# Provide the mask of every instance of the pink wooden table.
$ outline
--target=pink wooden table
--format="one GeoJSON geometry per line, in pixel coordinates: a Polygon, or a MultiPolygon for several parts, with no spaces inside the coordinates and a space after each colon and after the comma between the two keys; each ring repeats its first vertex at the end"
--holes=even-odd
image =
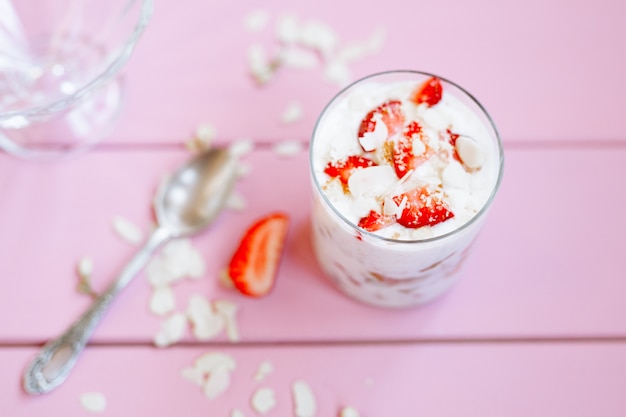
{"type": "Polygon", "coordinates": [[[346,1],[297,3],[274,0],[266,3],[186,0],[177,2],[157,1],[154,17],[126,70],[127,103],[121,119],[109,138],[88,155],[54,164],[26,163],[0,153],[0,366],[0,416],[91,415],[79,402],[85,392],[101,392],[108,402],[102,415],[227,416],[236,408],[248,416],[258,415],[250,406],[251,395],[258,387],[274,388],[278,405],[267,416],[294,416],[290,388],[294,380],[308,381],[317,399],[318,416],[337,416],[342,406],[351,405],[364,417],[389,415],[478,416],[622,416],[626,414],[626,261],[625,178],[626,146],[626,55],[624,50],[626,3],[619,1],[530,1],[514,5],[496,1],[415,3],[393,0],[371,8],[346,1]],[[506,152],[505,176],[493,209],[458,285],[441,300],[417,309],[392,311],[361,305],[340,294],[323,277],[311,254],[309,239],[310,199],[306,146],[317,115],[339,87],[324,78],[322,67],[308,70],[283,69],[265,86],[259,87],[248,77],[247,50],[254,42],[275,47],[275,23],[288,12],[302,21],[319,20],[334,28],[342,41],[363,41],[381,27],[387,34],[382,49],[350,64],[353,79],[373,72],[399,68],[422,69],[443,75],[466,87],[488,108],[500,129],[506,152]],[[251,171],[235,188],[247,203],[244,211],[226,210],[209,231],[192,240],[207,262],[207,273],[199,280],[175,286],[178,311],[194,293],[238,303],[241,341],[233,344],[224,335],[202,343],[189,334],[175,346],[159,349],[152,342],[162,320],[147,309],[151,288],[142,273],[115,302],[68,381],[51,394],[33,398],[21,391],[20,380],[24,366],[44,342],[60,332],[89,305],[89,298],[76,292],[76,262],[86,254],[95,258],[94,287],[102,290],[136,249],[112,232],[112,217],[125,216],[146,231],[151,227],[150,201],[161,177],[191,155],[183,146],[201,122],[215,125],[222,145],[247,137],[255,141],[255,149],[243,159],[251,171]],[[256,218],[278,208],[290,214],[292,222],[275,291],[264,299],[248,299],[220,285],[217,278],[246,227],[256,218]],[[211,401],[179,373],[207,351],[229,353],[238,364],[225,394],[211,401]],[[256,33],[246,29],[243,22],[250,12],[263,9],[270,15],[266,27],[256,33]],[[281,122],[281,112],[294,100],[303,107],[303,120],[287,125],[281,122]],[[300,142],[303,150],[290,157],[277,155],[274,144],[284,141],[300,142]],[[260,383],[253,378],[260,362],[271,361],[275,371],[260,383]]]}

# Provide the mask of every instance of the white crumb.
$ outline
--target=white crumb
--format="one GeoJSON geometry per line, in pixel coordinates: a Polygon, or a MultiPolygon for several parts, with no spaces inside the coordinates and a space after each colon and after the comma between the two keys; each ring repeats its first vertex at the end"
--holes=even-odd
{"type": "Polygon", "coordinates": [[[251,171],[251,166],[242,162],[239,162],[236,169],[238,178],[243,178],[247,176],[248,176],[251,171]]]}
{"type": "Polygon", "coordinates": [[[141,229],[129,220],[121,216],[115,216],[113,219],[113,225],[114,229],[119,236],[123,239],[130,243],[134,244],[138,244],[142,242],[144,237],[141,229]]]}
{"type": "Polygon", "coordinates": [[[242,211],[247,207],[245,198],[240,194],[235,191],[233,191],[226,200],[225,205],[226,208],[237,211],[242,211]]]}
{"type": "Polygon", "coordinates": [[[149,282],[153,287],[159,287],[168,285],[176,280],[176,278],[172,272],[168,268],[165,260],[157,255],[151,259],[146,267],[145,272],[149,282]]]}
{"type": "Polygon", "coordinates": [[[352,80],[352,75],[350,69],[344,61],[337,59],[329,61],[325,68],[324,73],[325,79],[332,83],[333,83],[342,88],[348,85],[352,80]]]}
{"type": "Polygon", "coordinates": [[[245,18],[244,21],[244,26],[247,31],[252,32],[258,32],[264,29],[267,25],[270,17],[270,13],[266,10],[262,9],[251,11],[245,18]]]}
{"type": "Polygon", "coordinates": [[[292,124],[302,119],[303,115],[303,109],[301,104],[297,102],[290,102],[284,110],[281,116],[281,121],[285,124],[292,124]]]}
{"type": "Polygon", "coordinates": [[[227,370],[232,371],[236,368],[236,363],[235,359],[231,356],[227,354],[219,352],[209,352],[198,357],[194,363],[194,367],[202,372],[206,373],[210,373],[222,368],[227,370]]]}
{"type": "Polygon", "coordinates": [[[218,397],[227,390],[230,385],[232,373],[236,366],[234,358],[226,354],[217,352],[209,352],[197,358],[193,366],[184,367],[181,373],[183,377],[201,388],[208,399],[212,400],[218,397]]]}
{"type": "Polygon", "coordinates": [[[223,300],[215,300],[213,303],[215,309],[220,317],[224,320],[226,331],[227,336],[230,342],[240,342],[240,337],[236,316],[239,309],[236,303],[231,301],[223,300]]]}
{"type": "Polygon", "coordinates": [[[184,337],[187,325],[187,321],[186,316],[182,313],[175,313],[163,321],[157,334],[154,339],[155,346],[160,347],[166,347],[179,341],[184,337]]]}
{"type": "Polygon", "coordinates": [[[206,264],[204,259],[201,255],[199,251],[192,247],[186,258],[187,266],[186,274],[188,278],[196,279],[200,278],[205,275],[206,269],[206,264]]]}
{"type": "Polygon", "coordinates": [[[253,395],[251,401],[251,405],[254,410],[260,414],[265,414],[276,406],[276,398],[274,390],[267,387],[256,389],[253,395]]]}
{"type": "Polygon", "coordinates": [[[299,23],[294,15],[288,14],[280,17],[277,23],[276,28],[276,36],[279,41],[285,44],[290,44],[295,42],[299,40],[300,32],[299,23]]]}
{"type": "Polygon", "coordinates": [[[187,380],[191,382],[200,387],[204,385],[205,381],[205,376],[203,372],[197,368],[188,366],[181,370],[181,375],[187,380]]]}
{"type": "Polygon", "coordinates": [[[93,268],[94,264],[92,256],[83,256],[79,261],[77,267],[77,271],[80,277],[84,279],[89,280],[93,272],[93,268]]]}
{"type": "Polygon", "coordinates": [[[214,125],[210,124],[203,123],[198,126],[196,130],[195,136],[200,140],[208,144],[209,144],[215,140],[217,136],[217,130],[214,125]]]}
{"type": "Polygon", "coordinates": [[[268,64],[268,60],[266,51],[264,47],[260,44],[255,43],[251,45],[248,49],[247,58],[248,56],[248,63],[251,69],[259,69],[264,67],[268,64]]]}
{"type": "Polygon", "coordinates": [[[207,398],[211,400],[216,398],[226,391],[230,384],[231,378],[231,370],[223,368],[218,368],[208,374],[208,378],[205,382],[204,389],[204,393],[207,398]]]}
{"type": "Polygon", "coordinates": [[[292,140],[287,140],[276,143],[272,146],[272,150],[275,155],[283,157],[292,157],[300,154],[303,150],[303,146],[301,142],[292,140]]]}
{"type": "Polygon", "coordinates": [[[238,139],[231,143],[229,147],[229,152],[234,156],[239,158],[253,151],[254,149],[254,142],[250,139],[245,138],[243,139],[238,139]]]}
{"type": "Polygon", "coordinates": [[[305,22],[300,31],[298,39],[300,44],[316,50],[326,59],[332,55],[338,43],[339,39],[335,31],[330,26],[323,22],[312,20],[311,21],[305,22]]]}
{"type": "Polygon", "coordinates": [[[152,313],[156,315],[163,316],[175,310],[176,304],[174,293],[170,287],[166,286],[161,286],[153,289],[149,304],[149,308],[152,313]]]}
{"type": "Polygon", "coordinates": [[[151,284],[156,287],[168,285],[186,278],[198,279],[204,275],[206,270],[206,262],[199,251],[194,247],[190,239],[174,239],[166,244],[162,249],[148,264],[146,268],[146,274],[151,284]]]}
{"type": "Polygon", "coordinates": [[[280,52],[280,59],[283,65],[286,67],[294,69],[307,70],[317,68],[320,64],[320,60],[318,54],[314,51],[295,46],[294,44],[283,48],[280,52]]]}
{"type": "Polygon", "coordinates": [[[357,410],[350,406],[345,406],[340,410],[339,417],[360,417],[360,415],[357,410]]]}
{"type": "Polygon", "coordinates": [[[296,417],[314,417],[317,410],[316,400],[312,390],[308,383],[299,379],[292,384],[292,392],[294,407],[294,413],[296,417]]]}
{"type": "Polygon", "coordinates": [[[225,323],[224,319],[214,311],[209,300],[198,294],[193,294],[189,300],[186,313],[188,318],[191,323],[194,336],[199,340],[208,340],[218,335],[224,329],[225,323]]]}
{"type": "Polygon", "coordinates": [[[280,55],[277,57],[269,58],[264,47],[259,44],[252,44],[248,50],[248,65],[250,73],[258,84],[261,85],[265,84],[273,78],[275,72],[281,65],[280,55]]]}
{"type": "Polygon", "coordinates": [[[217,130],[213,125],[209,124],[200,124],[197,128],[193,138],[185,142],[186,147],[193,152],[200,152],[208,150],[211,146],[215,140],[217,136],[217,130]]]}
{"type": "Polygon", "coordinates": [[[255,381],[260,382],[264,380],[270,374],[274,371],[274,367],[272,363],[270,361],[264,360],[266,361],[261,362],[254,376],[255,381]]]}
{"type": "Polygon", "coordinates": [[[234,284],[229,274],[228,268],[224,268],[224,269],[220,271],[218,278],[219,283],[226,288],[230,289],[234,289],[234,284]]]}
{"type": "Polygon", "coordinates": [[[238,409],[237,410],[236,408],[231,411],[230,417],[245,417],[244,413],[238,409]]]}
{"type": "Polygon", "coordinates": [[[80,397],[80,401],[83,407],[88,411],[96,413],[100,413],[105,411],[107,403],[106,398],[104,394],[99,392],[85,392],[80,397]]]}
{"type": "Polygon", "coordinates": [[[351,62],[362,58],[368,55],[373,54],[381,50],[384,44],[386,35],[384,28],[377,28],[370,38],[364,41],[359,41],[344,45],[340,48],[336,55],[336,58],[344,62],[351,62]]]}

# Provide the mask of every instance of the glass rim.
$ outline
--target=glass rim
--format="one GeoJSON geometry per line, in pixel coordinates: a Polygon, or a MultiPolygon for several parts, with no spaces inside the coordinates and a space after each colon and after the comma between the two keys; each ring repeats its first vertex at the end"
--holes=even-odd
{"type": "MultiPolygon", "coordinates": [[[[154,0],[141,0],[140,16],[130,36],[120,49],[117,57],[99,74],[67,97],[44,104],[19,110],[15,110],[4,112],[0,112],[0,121],[5,121],[15,117],[20,117],[35,118],[48,116],[52,114],[58,113],[70,107],[87,96],[93,91],[103,86],[116,76],[129,60],[138,41],[148,24],[152,16],[154,9],[154,0]]],[[[129,0],[129,3],[135,3],[136,0],[129,0]]]]}
{"type": "Polygon", "coordinates": [[[432,73],[416,70],[392,70],[373,73],[351,83],[337,92],[324,107],[316,121],[309,145],[309,161],[310,173],[315,187],[325,204],[347,225],[361,235],[383,242],[398,244],[407,244],[428,243],[443,240],[468,228],[482,218],[491,206],[502,181],[504,164],[504,153],[501,138],[493,119],[482,104],[470,93],[465,89],[449,79],[432,73]],[[428,77],[435,77],[455,87],[468,97],[483,112],[495,134],[499,160],[497,165],[498,171],[497,179],[493,185],[489,196],[479,211],[461,226],[439,236],[423,239],[400,240],[379,235],[361,228],[345,217],[331,202],[321,188],[314,169],[313,152],[316,134],[322,120],[331,106],[345,93],[356,85],[370,79],[393,74],[418,75],[428,77]]]}

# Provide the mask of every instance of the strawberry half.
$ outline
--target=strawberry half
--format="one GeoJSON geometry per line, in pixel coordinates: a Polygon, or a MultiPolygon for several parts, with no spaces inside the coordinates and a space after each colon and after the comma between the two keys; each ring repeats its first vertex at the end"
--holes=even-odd
{"type": "Polygon", "coordinates": [[[358,133],[358,139],[364,151],[369,152],[374,150],[376,146],[365,141],[363,139],[367,133],[371,133],[375,131],[378,118],[380,120],[386,125],[388,134],[386,139],[390,138],[398,132],[402,127],[405,120],[405,116],[402,110],[402,103],[398,100],[390,100],[385,102],[373,110],[369,112],[361,122],[358,133]]]}
{"type": "Polygon", "coordinates": [[[349,177],[356,169],[369,167],[377,165],[374,161],[364,157],[356,155],[352,155],[342,160],[328,163],[324,171],[328,175],[334,178],[338,178],[344,186],[347,186],[349,177]]]}
{"type": "Polygon", "coordinates": [[[409,171],[414,169],[426,161],[434,152],[428,145],[421,126],[418,122],[414,121],[405,127],[403,134],[394,144],[392,151],[392,158],[395,171],[398,178],[403,178],[409,171]],[[416,147],[413,141],[421,141],[418,145],[422,146],[422,152],[418,155],[415,154],[416,147]]]}
{"type": "Polygon", "coordinates": [[[258,220],[245,233],[229,264],[229,275],[235,287],[244,295],[255,297],[260,297],[268,294],[273,287],[277,271],[288,229],[289,219],[287,215],[282,213],[273,213],[258,220]]]}
{"type": "Polygon", "coordinates": [[[394,216],[384,215],[378,212],[371,210],[368,215],[360,219],[358,226],[363,229],[372,232],[379,230],[391,225],[395,222],[394,216]]]}
{"type": "Polygon", "coordinates": [[[431,77],[418,87],[414,91],[411,95],[410,100],[417,104],[425,103],[429,106],[434,106],[441,100],[443,92],[443,88],[440,81],[437,77],[431,77]]]}
{"type": "Polygon", "coordinates": [[[434,195],[425,187],[414,189],[402,194],[393,197],[394,202],[399,206],[402,206],[403,202],[406,198],[401,215],[397,219],[398,223],[408,228],[417,228],[425,226],[432,226],[454,217],[447,204],[438,197],[434,195]]]}

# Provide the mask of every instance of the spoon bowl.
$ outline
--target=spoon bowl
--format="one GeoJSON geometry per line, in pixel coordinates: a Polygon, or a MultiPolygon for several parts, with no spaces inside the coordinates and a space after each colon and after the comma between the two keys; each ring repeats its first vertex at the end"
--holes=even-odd
{"type": "Polygon", "coordinates": [[[236,179],[236,161],[226,149],[214,148],[195,157],[165,180],[159,188],[154,201],[154,208],[157,220],[157,226],[142,247],[105,291],[97,297],[87,311],[59,337],[48,342],[26,368],[23,383],[25,391],[30,394],[40,394],[48,392],[60,385],[68,376],[92,333],[113,300],[128,284],[147,262],[154,251],[170,239],[189,235],[200,232],[212,223],[221,211],[228,196],[232,190],[236,179]]]}
{"type": "Polygon", "coordinates": [[[176,237],[197,233],[209,225],[219,213],[234,183],[235,161],[225,149],[214,149],[197,156],[181,169],[176,172],[164,182],[157,192],[154,204],[155,215],[160,226],[167,228],[176,237]]]}

